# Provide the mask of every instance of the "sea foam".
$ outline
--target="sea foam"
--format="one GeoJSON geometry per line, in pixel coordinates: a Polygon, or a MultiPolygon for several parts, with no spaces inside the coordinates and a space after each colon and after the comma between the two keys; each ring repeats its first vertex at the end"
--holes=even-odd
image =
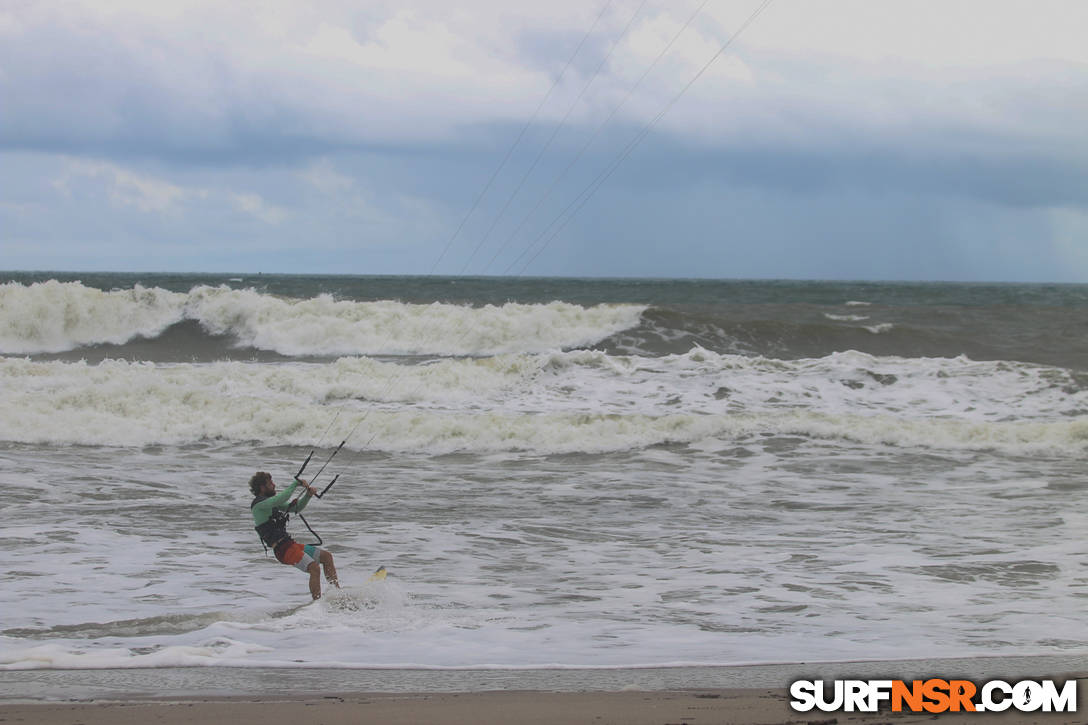
{"type": "Polygon", "coordinates": [[[27,354],[60,352],[88,345],[105,343],[120,344],[138,337],[155,337],[167,328],[183,319],[186,296],[156,288],[145,288],[139,285],[127,290],[102,291],[76,283],[62,283],[52,280],[27,286],[12,282],[0,285],[0,354],[27,354]]]}
{"type": "Polygon", "coordinates": [[[122,344],[141,337],[153,338],[181,320],[195,320],[208,334],[229,337],[236,346],[272,351],[288,356],[387,355],[489,355],[522,351],[539,351],[588,345],[638,324],[644,306],[603,304],[587,307],[562,302],[473,306],[442,303],[412,304],[389,300],[366,302],[338,300],[326,293],[306,300],[278,297],[253,290],[201,285],[184,294],[140,286],[106,292],[75,282],[50,281],[25,285],[14,283],[0,284],[0,354],[56,353],[98,344],[122,344]]]}
{"type": "Polygon", "coordinates": [[[16,358],[0,359],[0,403],[9,414],[0,419],[0,440],[27,443],[121,446],[258,441],[266,445],[308,445],[327,425],[329,438],[348,439],[348,447],[437,455],[454,452],[598,453],[713,440],[730,441],[768,434],[851,441],[866,444],[1020,452],[1083,451],[1088,442],[1088,423],[1079,412],[1088,407],[1088,391],[1081,390],[1067,371],[1031,365],[954,360],[912,360],[843,353],[813,360],[785,361],[725,355],[697,349],[687,354],[655,358],[612,356],[596,350],[439,360],[430,364],[406,365],[354,357],[327,363],[268,364],[235,362],[163,364],[109,360],[97,365],[16,358]]]}

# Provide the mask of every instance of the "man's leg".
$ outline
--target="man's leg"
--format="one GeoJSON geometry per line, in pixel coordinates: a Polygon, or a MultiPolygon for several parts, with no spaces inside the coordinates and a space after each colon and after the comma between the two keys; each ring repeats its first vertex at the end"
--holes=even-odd
{"type": "Polygon", "coordinates": [[[316,562],[312,562],[306,567],[310,577],[309,586],[312,597],[315,600],[319,599],[321,595],[320,572],[320,565],[316,562]]]}
{"type": "Polygon", "coordinates": [[[325,576],[330,583],[338,588],[340,587],[336,570],[334,564],[332,554],[326,550],[322,550],[319,555],[319,559],[324,568],[325,576]]]}

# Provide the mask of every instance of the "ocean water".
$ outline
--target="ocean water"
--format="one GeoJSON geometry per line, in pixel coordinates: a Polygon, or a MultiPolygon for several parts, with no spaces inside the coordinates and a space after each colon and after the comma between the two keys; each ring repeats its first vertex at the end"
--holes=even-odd
{"type": "MultiPolygon", "coordinates": [[[[1088,286],[623,280],[12,273],[0,282],[0,467],[5,562],[0,599],[0,669],[220,666],[263,668],[606,668],[1011,655],[1087,655],[1088,647],[1088,286]],[[335,556],[345,588],[311,604],[305,575],[266,556],[251,525],[247,481],[255,470],[268,470],[283,487],[312,450],[311,474],[343,442],[316,485],[341,477],[325,498],[311,502],[305,517],[335,556]],[[391,573],[383,582],[366,581],[379,564],[391,573]]],[[[301,542],[313,537],[296,518],[290,528],[301,542]]]]}

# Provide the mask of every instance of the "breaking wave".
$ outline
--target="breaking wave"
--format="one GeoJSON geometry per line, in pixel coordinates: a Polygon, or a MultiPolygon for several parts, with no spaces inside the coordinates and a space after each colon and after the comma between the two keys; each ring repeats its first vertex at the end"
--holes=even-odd
{"type": "Polygon", "coordinates": [[[173,364],[111,360],[97,363],[0,359],[0,402],[7,414],[0,419],[0,440],[15,443],[111,446],[180,445],[211,442],[254,442],[261,445],[311,446],[316,428],[330,427],[327,440],[349,438],[348,447],[436,455],[458,452],[608,453],[669,444],[712,446],[770,435],[940,449],[1002,450],[1013,453],[1076,453],[1088,450],[1088,391],[1078,375],[1058,368],[967,360],[881,358],[849,352],[811,360],[787,361],[726,355],[695,348],[687,354],[657,358],[612,355],[590,350],[439,360],[411,367],[364,357],[345,357],[330,363],[263,364],[233,361],[173,364]]]}
{"type": "MultiPolygon", "coordinates": [[[[237,290],[226,287],[196,286],[186,294],[136,285],[131,289],[103,291],[75,282],[49,281],[25,285],[13,282],[0,285],[0,354],[29,355],[70,351],[98,345],[122,345],[138,339],[154,339],[177,324],[194,320],[208,335],[229,338],[235,347],[271,351],[287,356],[398,355],[489,355],[525,351],[541,351],[589,345],[638,324],[643,306],[603,304],[587,307],[562,302],[473,306],[443,303],[409,304],[391,300],[366,302],[339,300],[325,293],[309,299],[283,298],[249,289],[237,290]]],[[[192,349],[186,359],[203,359],[200,349],[192,349]]]]}

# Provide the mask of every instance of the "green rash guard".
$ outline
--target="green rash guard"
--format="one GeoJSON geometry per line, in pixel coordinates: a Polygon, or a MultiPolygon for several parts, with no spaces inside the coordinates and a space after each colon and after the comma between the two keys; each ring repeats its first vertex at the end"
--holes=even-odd
{"type": "Polygon", "coordinates": [[[312,494],[308,492],[293,506],[288,506],[287,501],[300,483],[296,480],[281,492],[255,503],[251,508],[252,515],[256,526],[260,526],[269,520],[276,509],[283,509],[293,513],[301,512],[312,498],[312,494]]]}

